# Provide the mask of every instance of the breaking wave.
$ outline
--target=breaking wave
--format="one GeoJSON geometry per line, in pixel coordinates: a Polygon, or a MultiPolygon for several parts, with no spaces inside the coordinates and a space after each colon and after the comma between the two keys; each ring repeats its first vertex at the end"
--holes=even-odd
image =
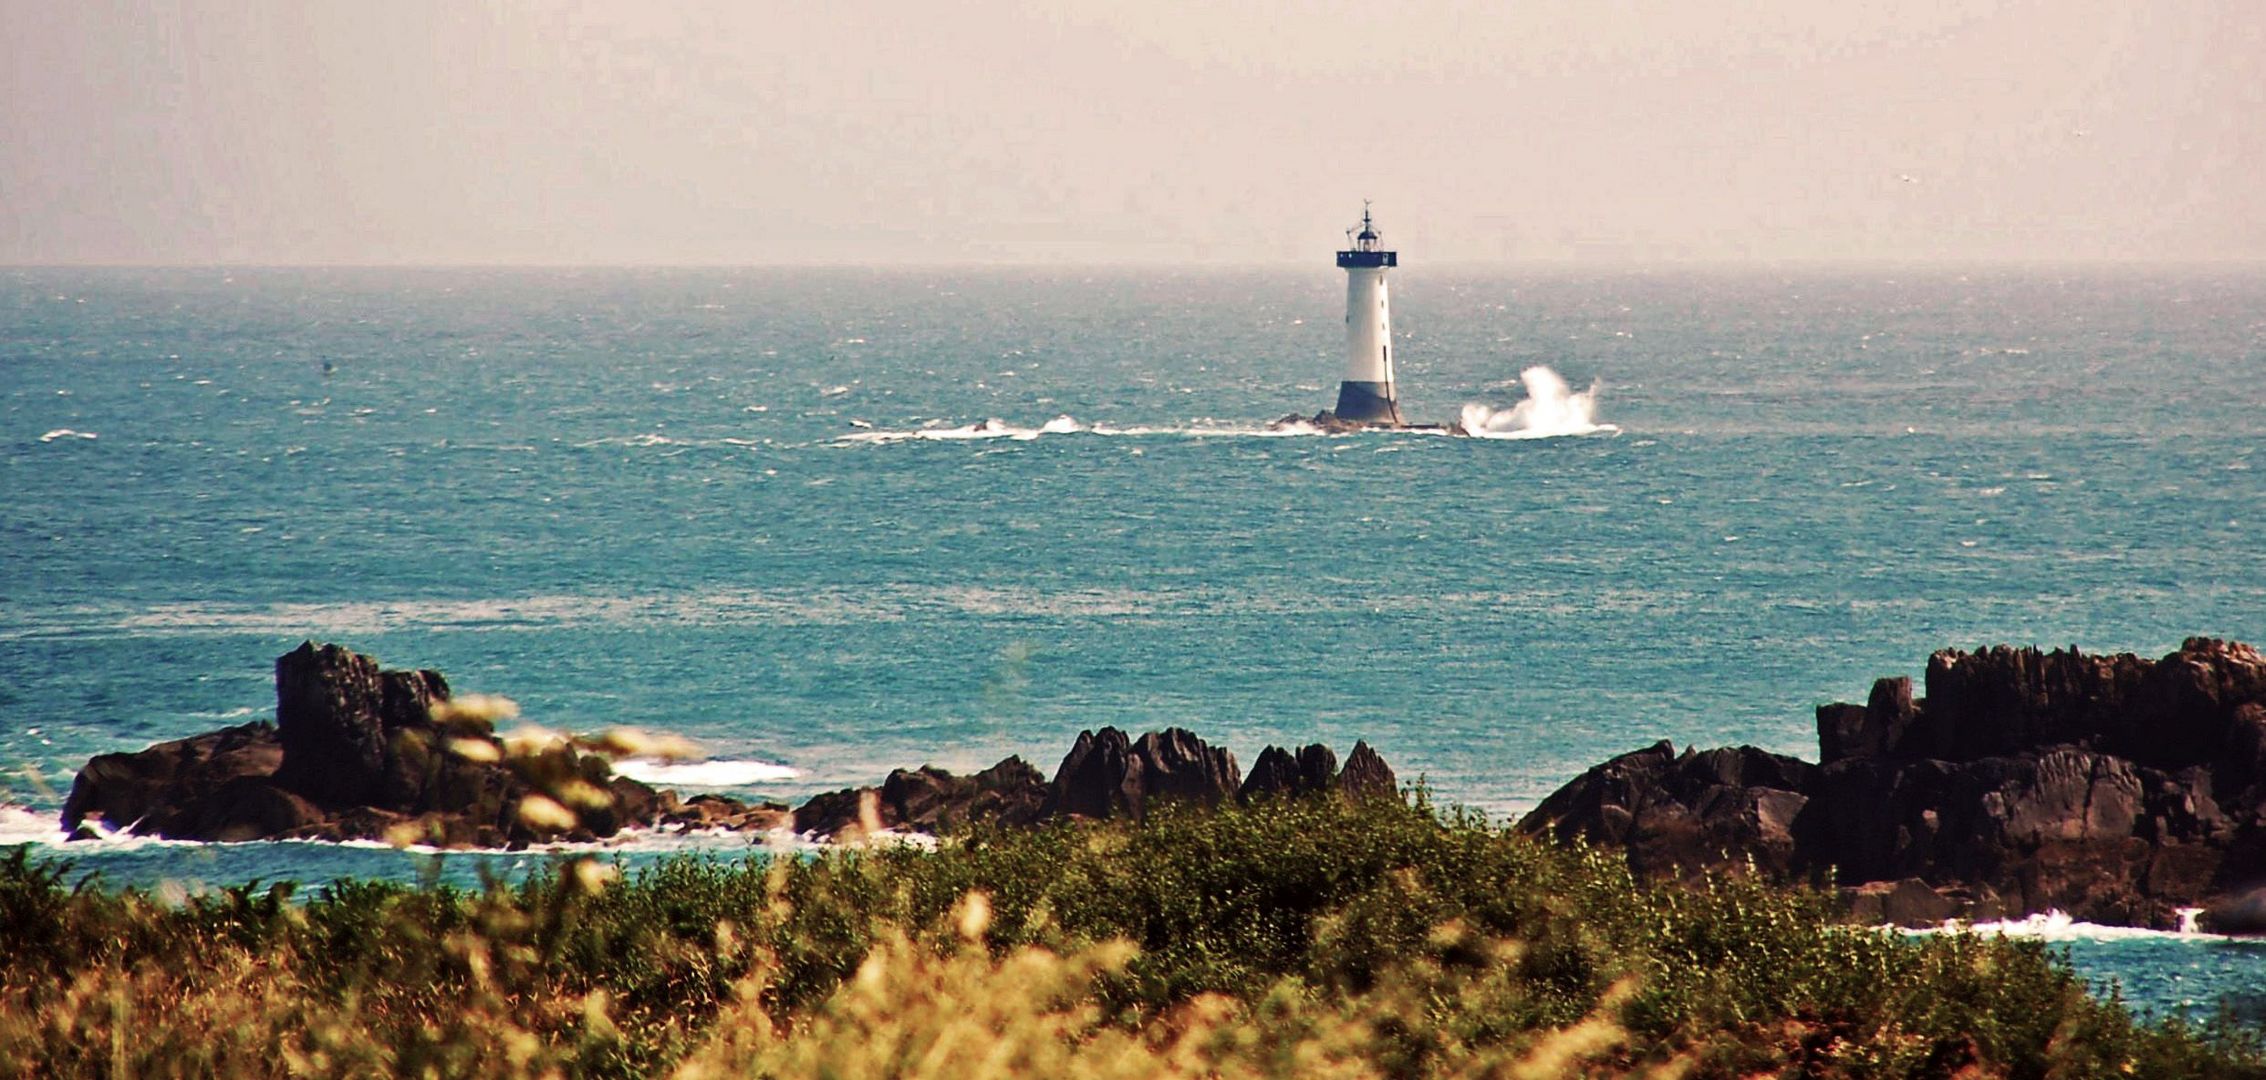
{"type": "Polygon", "coordinates": [[[740,788],[793,779],[802,775],[801,771],[788,766],[757,760],[714,760],[691,762],[677,762],[638,758],[628,758],[616,762],[613,769],[616,773],[644,783],[660,786],[706,788],[740,788]]]}
{"type": "Polygon", "coordinates": [[[95,433],[80,431],[68,428],[59,428],[48,431],[39,437],[40,443],[51,443],[64,439],[93,440],[99,438],[95,433]]]}
{"type": "Polygon", "coordinates": [[[1593,382],[1587,390],[1575,391],[1556,371],[1540,365],[1524,369],[1519,376],[1527,397],[1506,410],[1477,403],[1465,404],[1458,426],[1471,437],[1494,439],[1532,439],[1619,433],[1619,426],[1595,422],[1597,383],[1593,382]]]}
{"type": "Polygon", "coordinates": [[[61,844],[65,837],[56,814],[13,804],[0,804],[0,846],[12,846],[22,844],[61,844]]]}
{"type": "Polygon", "coordinates": [[[1975,923],[1949,922],[1944,927],[1905,931],[1916,934],[1930,934],[1949,931],[2019,938],[2029,938],[2052,942],[2137,940],[2170,940],[2223,941],[2225,936],[2201,931],[2195,927],[2195,915],[2200,909],[2180,909],[2182,928],[2178,930],[2161,930],[2089,923],[2076,920],[2062,911],[2054,910],[2019,918],[1975,923]]]}

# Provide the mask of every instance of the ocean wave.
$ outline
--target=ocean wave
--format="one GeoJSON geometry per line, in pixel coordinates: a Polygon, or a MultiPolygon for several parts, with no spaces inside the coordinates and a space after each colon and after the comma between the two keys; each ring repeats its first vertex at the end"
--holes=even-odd
{"type": "Polygon", "coordinates": [[[692,762],[678,762],[639,758],[628,758],[615,762],[616,773],[644,783],[666,787],[741,788],[797,778],[804,774],[791,766],[756,760],[712,760],[692,762]]]}
{"type": "MultiPolygon", "coordinates": [[[[522,849],[443,848],[424,844],[398,846],[376,839],[325,840],[293,839],[214,842],[137,835],[88,822],[92,837],[70,841],[53,815],[11,805],[0,807],[0,846],[35,845],[65,850],[85,860],[87,868],[100,869],[103,857],[153,849],[257,849],[261,847],[396,852],[407,855],[459,858],[523,860],[531,856],[629,854],[634,855],[699,854],[759,847],[776,852],[824,850],[832,844],[784,827],[760,832],[666,826],[625,829],[610,837],[589,841],[535,844],[522,849]]],[[[934,848],[938,840],[928,834],[892,831],[871,836],[866,843],[934,848]]]]}
{"type": "Polygon", "coordinates": [[[63,439],[94,440],[98,438],[97,433],[80,431],[68,428],[59,428],[48,431],[39,437],[40,443],[51,443],[63,439]]]}
{"type": "Polygon", "coordinates": [[[578,448],[584,449],[607,446],[651,447],[687,445],[682,441],[656,433],[642,433],[635,435],[600,438],[574,444],[578,448]]]}
{"type": "Polygon", "coordinates": [[[1521,440],[1575,436],[1617,434],[1621,429],[1615,425],[1598,423],[1595,418],[1596,398],[1600,384],[1593,382],[1588,390],[1576,391],[1551,367],[1537,365],[1523,370],[1519,377],[1527,398],[1504,410],[1479,403],[1465,404],[1458,424],[1463,432],[1475,438],[1521,440]]]}
{"type": "Polygon", "coordinates": [[[2182,930],[2166,930],[2098,924],[2079,921],[2059,909],[2020,918],[1971,923],[1952,920],[1939,927],[1904,930],[1908,934],[1922,935],[1948,932],[2035,939],[2051,942],[2162,941],[2220,942],[2230,939],[2224,935],[2208,933],[2195,928],[2195,918],[2201,909],[2181,909],[2182,930]]]}
{"type": "Polygon", "coordinates": [[[38,811],[22,805],[0,805],[0,847],[24,844],[61,844],[66,838],[61,829],[59,819],[54,813],[38,811]]]}
{"type": "Polygon", "coordinates": [[[224,710],[204,711],[194,711],[183,714],[188,716],[203,719],[235,720],[249,718],[269,713],[268,709],[250,706],[240,706],[224,710]]]}

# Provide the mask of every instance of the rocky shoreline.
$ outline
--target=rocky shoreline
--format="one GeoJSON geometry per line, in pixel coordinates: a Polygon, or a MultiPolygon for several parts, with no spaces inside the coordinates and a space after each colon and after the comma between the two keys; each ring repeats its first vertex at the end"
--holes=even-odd
{"type": "MultiPolygon", "coordinates": [[[[1666,740],[1597,765],[1552,794],[1515,826],[1527,835],[1617,849],[1640,880],[1686,880],[1732,872],[1838,890],[1853,921],[1915,926],[2062,911],[2085,921],[2172,929],[2199,907],[2206,926],[2229,932],[2266,932],[2266,802],[2266,658],[2249,645],[2196,637],[2163,659],[2004,647],[1933,654],[1919,697],[1906,677],[1877,680],[1866,703],[1818,707],[1819,762],[1744,747],[1679,751],[1666,740]]],[[[612,759],[641,752],[635,734],[582,739],[496,730],[496,698],[455,697],[438,671],[392,671],[340,646],[307,643],[276,660],[277,718],[91,759],[75,779],[61,822],[74,839],[115,832],[204,841],[281,839],[372,840],[479,849],[601,839],[631,828],[794,833],[822,841],[876,832],[947,833],[975,826],[1025,827],[1062,819],[1139,818],[1161,800],[1204,806],[1324,793],[1357,801],[1401,798],[1394,771],[1364,742],[1341,763],[1327,746],[1266,747],[1245,775],[1232,754],[1181,728],[1135,736],[1111,727],[1081,733],[1050,779],[1018,756],[968,776],[928,766],[893,771],[879,785],[818,794],[797,807],[704,793],[687,799],[613,772],[612,759]]]]}
{"type": "Polygon", "coordinates": [[[1837,888],[1855,921],[1921,926],[1951,918],[1985,920],[2057,910],[2093,922],[2174,929],[2184,908],[2204,908],[2203,927],[2231,933],[2266,930],[2257,886],[2266,879],[2266,658],[2249,645],[2196,637],[2162,659],[2003,647],[1933,654],[1918,698],[1908,678],[1880,679],[1865,704],[1835,703],[1817,708],[1818,763],[1745,747],[1679,752],[1667,741],[1605,761],[1552,794],[1516,826],[1526,833],[1619,849],[1639,876],[1656,880],[1752,869],[1773,879],[1837,888]]]}
{"type": "Polygon", "coordinates": [[[383,670],[375,660],[338,646],[306,643],[276,660],[277,718],[165,742],[137,752],[97,755],[79,772],[63,808],[62,827],[75,840],[117,832],[195,841],[372,840],[463,848],[511,848],[556,841],[589,842],[632,828],[724,830],[760,834],[786,829],[821,841],[864,832],[942,833],[977,825],[1020,827],[1066,818],[1141,817],[1154,803],[1175,800],[1202,805],[1327,793],[1357,800],[1400,798],[1395,774],[1367,743],[1357,743],[1341,770],[1329,747],[1265,748],[1247,778],[1231,753],[1177,727],[1134,738],[1113,727],[1081,733],[1051,781],[1018,756],[966,777],[929,766],[893,771],[880,785],[819,794],[799,807],[704,794],[686,799],[613,772],[612,758],[636,754],[653,739],[631,732],[580,740],[550,733],[496,732],[495,720],[509,717],[494,698],[456,698],[439,672],[383,670]]]}

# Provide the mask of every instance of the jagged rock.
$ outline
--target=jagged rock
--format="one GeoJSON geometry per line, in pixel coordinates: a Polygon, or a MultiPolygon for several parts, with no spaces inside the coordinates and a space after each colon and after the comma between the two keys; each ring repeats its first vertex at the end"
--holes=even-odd
{"type": "Polygon", "coordinates": [[[1604,762],[1554,793],[1519,823],[1521,831],[1626,848],[1632,868],[1641,874],[1675,877],[1735,864],[1751,857],[1760,870],[1784,875],[1793,869],[1796,852],[1795,822],[1809,800],[1804,792],[1817,766],[1750,747],[1678,753],[1664,741],[1604,762]]]}
{"type": "Polygon", "coordinates": [[[1047,816],[1141,817],[1150,803],[1158,799],[1172,799],[1209,807],[1234,796],[1240,787],[1241,773],[1231,752],[1212,746],[1185,729],[1175,728],[1145,734],[1136,742],[1114,727],[1105,727],[1098,733],[1083,730],[1058,769],[1042,812],[1047,816]]]}
{"type": "Polygon", "coordinates": [[[930,766],[892,772],[880,787],[844,789],[815,796],[793,812],[793,828],[801,833],[830,838],[859,823],[870,805],[874,828],[943,834],[975,822],[1016,828],[1064,818],[1102,819],[1139,816],[1163,799],[1210,807],[1228,799],[1336,791],[1359,797],[1398,796],[1391,771],[1367,744],[1358,744],[1344,774],[1337,771],[1334,753],[1322,744],[1311,744],[1294,753],[1271,746],[1260,756],[1265,768],[1238,790],[1240,774],[1232,754],[1180,728],[1148,733],[1135,740],[1114,727],[1081,732],[1051,783],[1019,757],[1011,757],[975,776],[963,777],[930,766]]]}
{"type": "Polygon", "coordinates": [[[1379,801],[1399,801],[1400,793],[1396,776],[1380,755],[1367,742],[1357,740],[1344,765],[1338,779],[1339,791],[1348,799],[1356,802],[1379,801]]]}
{"type": "MultiPolygon", "coordinates": [[[[1018,828],[1059,817],[1138,817],[1163,800],[1210,807],[1237,795],[1242,778],[1233,755],[1180,728],[1133,738],[1114,728],[1082,732],[1052,782],[1017,756],[964,778],[934,767],[893,771],[878,788],[855,788],[818,795],[796,809],[705,794],[686,801],[615,773],[603,758],[562,744],[502,764],[450,751],[450,740],[487,736],[485,721],[435,715],[435,704],[451,700],[447,681],[436,671],[383,671],[374,660],[334,645],[307,643],[277,659],[278,724],[257,723],[160,744],[135,753],[99,755],[82,768],[65,807],[63,826],[75,836],[95,835],[93,824],[185,840],[374,839],[452,846],[508,847],[549,839],[591,840],[633,827],[719,828],[756,832],[790,825],[799,832],[831,837],[856,824],[941,834],[979,823],[1018,828]],[[611,797],[603,806],[577,805],[578,820],[562,833],[545,833],[520,818],[522,801],[537,790],[560,791],[575,783],[597,788],[611,797]]],[[[1398,798],[1394,774],[1367,744],[1358,742],[1341,775],[1333,752],[1319,743],[1291,752],[1269,747],[1249,794],[1339,791],[1349,798],[1398,798]]]]}
{"type": "Polygon", "coordinates": [[[1135,814],[1141,798],[1141,763],[1133,758],[1131,738],[1115,727],[1103,727],[1099,733],[1082,730],[1056,771],[1044,809],[1046,816],[1076,816],[1096,818],[1135,814]]]}
{"type": "Polygon", "coordinates": [[[1817,710],[1821,767],[1744,748],[1674,756],[1667,742],[1612,759],[1570,782],[1519,823],[1524,831],[1621,847],[1638,873],[1661,876],[1747,862],[1784,877],[1838,879],[1859,919],[1881,914],[1874,897],[1903,889],[1902,917],[1934,916],[1905,882],[1939,893],[1958,918],[2058,910],[2096,920],[2169,927],[2175,910],[2266,876],[2266,659],[2249,646],[2195,637],[2161,660],[2001,647],[1972,652],[1940,651],[1928,660],[1925,698],[1914,700],[1908,679],[1880,679],[1865,705],[1831,704],[1817,710]]]}
{"type": "Polygon", "coordinates": [[[277,773],[278,784],[320,804],[339,807],[370,803],[384,777],[387,741],[381,716],[384,697],[378,662],[330,643],[319,647],[310,641],[276,660],[277,731],[287,762],[277,773]]]}
{"type": "Polygon", "coordinates": [[[1917,716],[1909,677],[1896,677],[1877,680],[1865,706],[1840,703],[1819,706],[1817,713],[1821,765],[1850,758],[1879,756],[1897,752],[1917,716]]]}
{"type": "Polygon", "coordinates": [[[946,832],[977,822],[1019,827],[1037,821],[1048,793],[1043,774],[1018,756],[1012,756],[971,777],[957,778],[937,770],[895,771],[883,784],[881,798],[891,808],[899,824],[930,832],[946,832]]]}
{"type": "Polygon", "coordinates": [[[1334,790],[1338,779],[1338,767],[1335,755],[1326,745],[1314,743],[1300,749],[1295,753],[1272,744],[1264,748],[1244,780],[1237,797],[1244,802],[1267,797],[1293,797],[1334,790]]]}
{"type": "Polygon", "coordinates": [[[975,823],[1026,826],[1038,821],[1049,790],[1041,773],[1019,757],[1012,756],[973,776],[960,776],[932,766],[894,770],[879,788],[848,789],[816,796],[793,812],[793,826],[796,832],[829,837],[861,823],[864,802],[871,798],[878,828],[890,830],[902,829],[927,833],[947,833],[975,823]]]}
{"type": "MultiPolygon", "coordinates": [[[[74,836],[89,835],[88,819],[141,834],[198,840],[412,838],[450,845],[504,846],[548,838],[518,817],[518,807],[534,789],[514,769],[446,752],[446,732],[433,721],[432,705],[450,699],[446,681],[435,671],[382,671],[374,660],[338,646],[306,643],[276,660],[277,722],[252,724],[159,744],[135,753],[98,755],[80,772],[64,808],[63,825],[74,836]]],[[[561,746],[531,764],[565,778],[579,778],[612,794],[610,806],[581,809],[581,821],[566,836],[592,838],[655,822],[665,804],[657,792],[633,780],[613,775],[604,759],[561,746]]]]}
{"type": "Polygon", "coordinates": [[[815,795],[793,811],[790,821],[794,832],[822,837],[832,837],[861,822],[862,807],[870,804],[875,812],[874,826],[887,828],[894,824],[881,818],[879,812],[879,794],[876,788],[853,788],[815,795]]]}

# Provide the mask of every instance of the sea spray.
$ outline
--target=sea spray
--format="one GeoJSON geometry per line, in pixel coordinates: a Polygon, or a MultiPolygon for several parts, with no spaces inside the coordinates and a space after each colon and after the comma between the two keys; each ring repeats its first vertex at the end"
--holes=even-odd
{"type": "Polygon", "coordinates": [[[1459,424],[1464,433],[1474,437],[1496,439],[1526,439],[1618,433],[1619,427],[1595,422],[1595,407],[1599,384],[1594,382],[1587,390],[1574,391],[1561,375],[1547,366],[1538,365],[1524,369],[1519,376],[1527,397],[1508,409],[1497,409],[1477,402],[1464,405],[1459,424]]]}

